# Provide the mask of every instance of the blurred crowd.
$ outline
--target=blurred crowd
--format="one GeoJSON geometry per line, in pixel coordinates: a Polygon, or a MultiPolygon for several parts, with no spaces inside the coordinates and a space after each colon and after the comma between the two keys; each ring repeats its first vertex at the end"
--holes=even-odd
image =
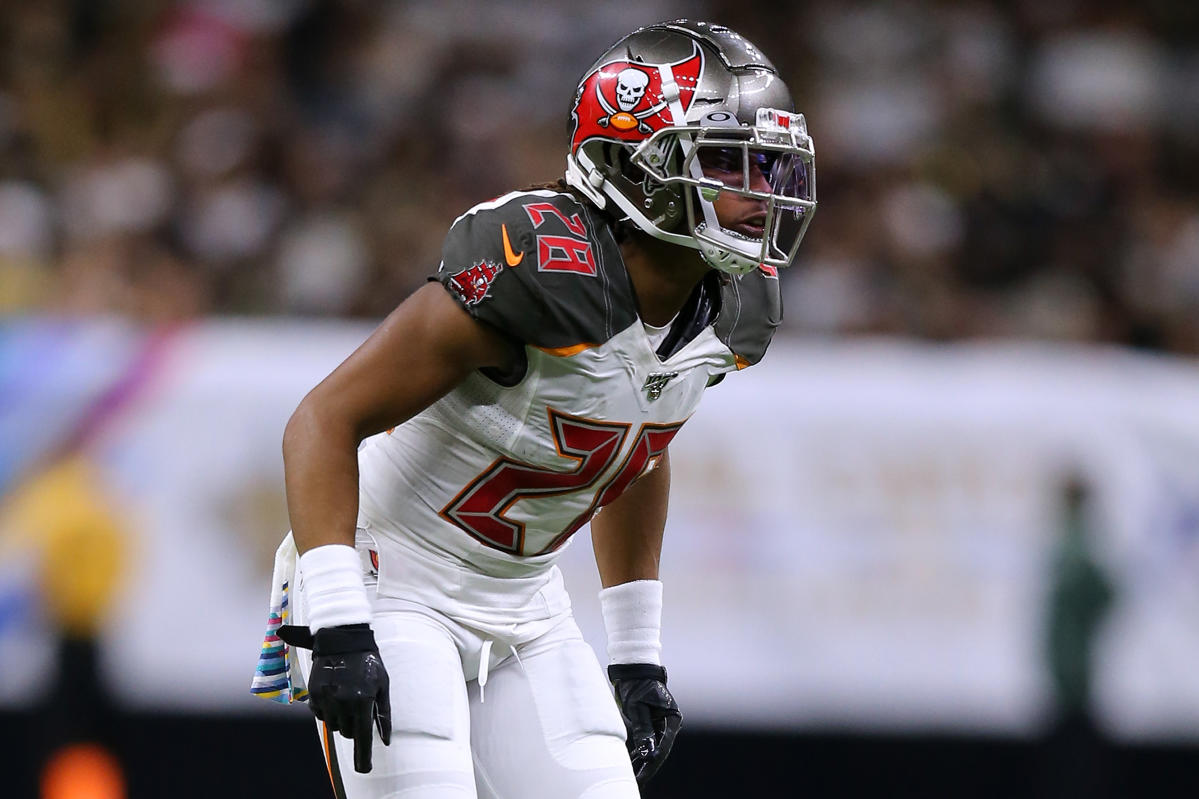
{"type": "Polygon", "coordinates": [[[639,24],[685,15],[723,22],[757,42],[779,65],[816,139],[820,207],[795,268],[783,274],[788,330],[805,334],[900,334],[935,339],[1014,337],[1108,342],[1199,355],[1199,5],[1184,2],[1098,3],[1077,0],[748,3],[740,1],[617,0],[583,5],[511,0],[178,0],[46,0],[6,5],[0,15],[0,313],[116,314],[160,324],[211,314],[277,314],[380,317],[437,266],[442,236],[453,218],[478,201],[562,174],[568,107],[580,73],[613,41],[639,24]]]}

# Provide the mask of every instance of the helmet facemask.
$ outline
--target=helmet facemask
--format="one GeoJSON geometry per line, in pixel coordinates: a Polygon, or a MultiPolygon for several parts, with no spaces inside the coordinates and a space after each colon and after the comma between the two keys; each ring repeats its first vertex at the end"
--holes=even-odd
{"type": "Polygon", "coordinates": [[[687,230],[706,261],[715,268],[739,275],[761,266],[784,267],[792,263],[816,205],[814,153],[803,116],[772,109],[759,109],[755,126],[740,126],[730,113],[720,111],[710,112],[697,124],[662,129],[636,147],[630,158],[631,164],[643,170],[662,191],[684,196],[687,230]],[[723,192],[757,200],[762,211],[750,211],[752,220],[727,220],[729,227],[720,224],[715,203],[723,192]]]}

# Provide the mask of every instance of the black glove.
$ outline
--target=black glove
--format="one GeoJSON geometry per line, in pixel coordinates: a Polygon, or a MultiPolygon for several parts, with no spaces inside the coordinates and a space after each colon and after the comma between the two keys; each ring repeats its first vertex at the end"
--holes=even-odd
{"type": "Polygon", "coordinates": [[[627,742],[634,773],[639,784],[644,785],[657,771],[668,755],[681,724],[682,716],[677,704],[666,687],[667,675],[664,667],[648,664],[617,664],[608,666],[608,675],[613,684],[618,705],[628,733],[627,742]]]}
{"type": "Polygon", "coordinates": [[[371,771],[372,721],[377,726],[383,743],[389,746],[391,733],[389,680],[371,629],[366,623],[322,628],[313,636],[308,627],[286,625],[279,628],[278,635],[286,644],[313,650],[312,666],[308,681],[309,705],[316,717],[324,722],[329,730],[341,732],[342,737],[354,739],[354,769],[364,774],[371,771]]]}

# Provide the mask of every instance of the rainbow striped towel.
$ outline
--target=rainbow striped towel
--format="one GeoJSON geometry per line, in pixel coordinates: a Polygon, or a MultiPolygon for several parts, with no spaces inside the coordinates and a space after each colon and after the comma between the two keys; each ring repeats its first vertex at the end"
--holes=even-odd
{"type": "Polygon", "coordinates": [[[251,694],[285,704],[307,700],[308,693],[294,656],[287,644],[278,638],[277,631],[289,618],[289,591],[298,555],[292,536],[289,532],[275,553],[269,614],[266,633],[261,649],[251,687],[251,694]]]}

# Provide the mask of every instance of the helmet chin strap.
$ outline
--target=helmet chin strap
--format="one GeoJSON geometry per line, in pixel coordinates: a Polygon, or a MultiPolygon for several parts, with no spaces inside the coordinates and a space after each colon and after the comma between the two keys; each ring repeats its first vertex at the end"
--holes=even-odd
{"type": "Polygon", "coordinates": [[[730,250],[718,246],[707,240],[698,240],[700,254],[707,263],[714,268],[726,273],[737,275],[747,274],[758,267],[758,263],[730,250]]]}
{"type": "Polygon", "coordinates": [[[574,157],[568,154],[565,176],[566,183],[579,191],[602,210],[607,207],[607,198],[602,189],[605,179],[601,172],[590,161],[581,149],[574,157]]]}
{"type": "Polygon", "coordinates": [[[672,244],[698,249],[698,244],[690,234],[673,233],[659,229],[638,207],[613,186],[581,147],[576,153],[567,156],[567,167],[565,178],[567,184],[578,190],[594,202],[599,208],[623,211],[639,229],[656,238],[672,244]]]}

